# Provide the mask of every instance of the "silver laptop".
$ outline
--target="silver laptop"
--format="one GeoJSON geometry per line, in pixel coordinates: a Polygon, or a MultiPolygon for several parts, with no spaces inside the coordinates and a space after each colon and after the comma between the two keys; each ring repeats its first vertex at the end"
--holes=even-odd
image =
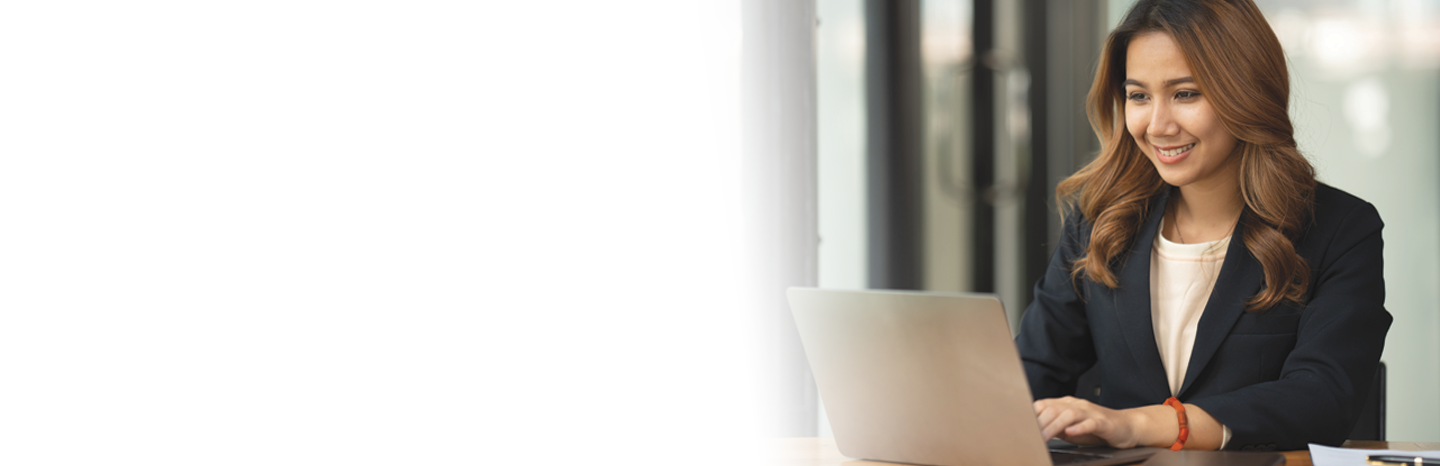
{"type": "Polygon", "coordinates": [[[841,291],[791,287],[786,293],[840,451],[847,457],[928,465],[1001,465],[1046,466],[1054,464],[1114,465],[1140,462],[1161,449],[1149,448],[1119,450],[1108,448],[1050,449],[1044,441],[1033,410],[1031,394],[1000,301],[992,295],[920,292],[870,291],[841,291]]]}

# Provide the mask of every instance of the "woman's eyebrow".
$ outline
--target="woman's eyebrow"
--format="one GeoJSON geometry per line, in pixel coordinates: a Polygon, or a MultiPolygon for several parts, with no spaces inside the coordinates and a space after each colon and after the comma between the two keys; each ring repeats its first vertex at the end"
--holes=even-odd
{"type": "MultiPolygon", "coordinates": [[[[1178,78],[1165,81],[1165,87],[1172,87],[1179,84],[1188,83],[1194,83],[1194,79],[1190,76],[1185,76],[1187,77],[1178,78]]],[[[1128,86],[1132,85],[1144,88],[1146,87],[1139,81],[1132,79],[1126,79],[1122,84],[1122,86],[1128,86]]]]}

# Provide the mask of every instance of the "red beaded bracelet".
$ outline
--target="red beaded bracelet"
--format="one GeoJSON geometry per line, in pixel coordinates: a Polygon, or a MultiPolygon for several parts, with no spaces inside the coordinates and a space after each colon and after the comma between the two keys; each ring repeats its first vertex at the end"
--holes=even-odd
{"type": "Polygon", "coordinates": [[[1176,442],[1170,446],[1170,450],[1177,451],[1183,449],[1184,445],[1188,438],[1189,432],[1187,418],[1183,404],[1179,400],[1174,397],[1170,397],[1162,404],[1174,407],[1176,411],[1179,425],[1179,433],[1176,442]]]}

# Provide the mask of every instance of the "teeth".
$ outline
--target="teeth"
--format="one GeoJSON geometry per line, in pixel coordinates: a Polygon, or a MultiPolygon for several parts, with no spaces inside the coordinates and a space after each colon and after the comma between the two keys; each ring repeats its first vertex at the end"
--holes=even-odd
{"type": "Polygon", "coordinates": [[[1193,142],[1192,144],[1170,150],[1160,150],[1160,154],[1167,156],[1174,156],[1184,152],[1194,146],[1193,142]]]}

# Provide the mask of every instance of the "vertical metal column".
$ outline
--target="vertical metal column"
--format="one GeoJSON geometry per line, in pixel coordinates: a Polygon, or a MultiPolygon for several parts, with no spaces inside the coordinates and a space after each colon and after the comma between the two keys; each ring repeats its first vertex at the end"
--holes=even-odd
{"type": "Polygon", "coordinates": [[[920,54],[920,2],[916,0],[867,0],[865,8],[866,20],[867,166],[868,255],[870,287],[884,289],[923,289],[923,145],[924,121],[922,64],[920,54]]]}
{"type": "Polygon", "coordinates": [[[973,240],[971,257],[973,270],[972,281],[972,292],[995,292],[995,211],[993,202],[995,197],[995,118],[996,64],[993,50],[995,46],[995,9],[994,0],[973,0],[973,44],[976,62],[973,75],[972,162],[972,184],[976,189],[972,217],[973,240]]]}
{"type": "MultiPolygon", "coordinates": [[[[1025,284],[1033,286],[1045,272],[1053,245],[1051,231],[1058,218],[1055,214],[1053,199],[1055,183],[1049,178],[1048,113],[1048,65],[1047,56],[1049,33],[1047,21],[1047,0],[1025,0],[1023,21],[1024,35],[1025,63],[1031,78],[1029,93],[1031,137],[1030,141],[1031,157],[1025,195],[1024,234],[1022,258],[1025,284]]],[[[1009,304],[1023,310],[1033,296],[1025,294],[1025,302],[1009,304]]]]}
{"type": "MultiPolygon", "coordinates": [[[[1100,148],[1086,116],[1085,99],[1092,81],[1104,35],[1105,0],[1025,0],[1025,61],[1031,77],[1029,95],[1031,134],[1031,159],[1026,198],[1024,253],[1024,278],[1031,285],[1044,274],[1059,235],[1061,224],[1054,198],[1057,184],[1090,161],[1100,148]]],[[[1026,306],[1031,297],[1026,294],[1026,301],[1014,305],[1026,306]]]]}
{"type": "Polygon", "coordinates": [[[811,437],[816,435],[816,388],[784,291],[789,286],[815,286],[819,239],[816,217],[815,1],[743,0],[742,5],[743,42],[742,99],[744,150],[743,203],[746,220],[744,224],[744,437],[811,437]]]}

